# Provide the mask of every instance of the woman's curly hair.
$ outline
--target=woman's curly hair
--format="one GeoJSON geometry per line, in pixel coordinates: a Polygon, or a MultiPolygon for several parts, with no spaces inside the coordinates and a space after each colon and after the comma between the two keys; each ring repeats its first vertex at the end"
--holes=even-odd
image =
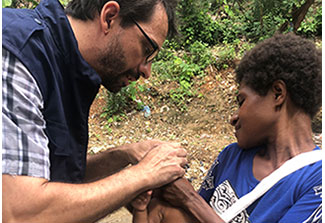
{"type": "Polygon", "coordinates": [[[321,61],[321,51],[316,49],[315,45],[310,41],[302,38],[293,34],[278,34],[264,41],[255,47],[244,56],[236,70],[236,81],[239,83],[243,82],[254,90],[260,95],[265,96],[275,80],[282,80],[285,82],[289,95],[294,104],[312,117],[319,111],[322,100],[322,79],[321,72],[322,68],[321,61]]]}

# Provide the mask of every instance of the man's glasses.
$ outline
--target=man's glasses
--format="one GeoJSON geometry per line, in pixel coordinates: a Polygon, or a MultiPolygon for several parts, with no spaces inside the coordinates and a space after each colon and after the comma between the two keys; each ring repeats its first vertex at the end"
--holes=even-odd
{"type": "Polygon", "coordinates": [[[146,57],[146,63],[150,63],[157,55],[159,51],[159,47],[158,46],[144,31],[136,21],[131,17],[130,18],[135,24],[146,38],[150,43],[153,49],[151,53],[146,57]]]}

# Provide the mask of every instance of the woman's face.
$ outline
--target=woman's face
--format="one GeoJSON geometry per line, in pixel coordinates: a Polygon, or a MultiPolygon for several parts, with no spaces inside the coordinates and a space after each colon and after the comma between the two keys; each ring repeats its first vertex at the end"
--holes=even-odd
{"type": "Polygon", "coordinates": [[[274,95],[270,90],[265,96],[261,96],[252,89],[245,84],[241,84],[237,98],[239,106],[238,110],[233,116],[231,120],[231,124],[235,127],[235,135],[237,139],[238,144],[241,148],[246,149],[262,145],[269,142],[274,132],[276,121],[276,115],[274,103],[274,95]]]}

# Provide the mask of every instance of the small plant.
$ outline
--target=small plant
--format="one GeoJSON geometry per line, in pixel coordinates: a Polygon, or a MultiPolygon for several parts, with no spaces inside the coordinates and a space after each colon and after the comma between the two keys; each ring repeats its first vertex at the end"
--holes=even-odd
{"type": "Polygon", "coordinates": [[[140,85],[135,82],[131,82],[127,87],[122,88],[120,92],[113,94],[115,93],[108,92],[107,97],[107,106],[101,116],[107,118],[108,122],[110,123],[114,121],[121,121],[127,112],[133,109],[142,110],[144,106],[144,105],[141,99],[137,99],[140,97],[139,91],[143,92],[144,90],[145,92],[145,87],[144,87],[140,85]]]}
{"type": "Polygon", "coordinates": [[[8,7],[11,6],[12,2],[12,0],[2,0],[2,8],[8,7]]]}
{"type": "Polygon", "coordinates": [[[252,48],[253,48],[255,44],[246,42],[247,41],[243,41],[237,40],[239,41],[234,41],[233,43],[229,44],[216,45],[213,49],[213,54],[216,55],[216,59],[215,64],[216,68],[220,70],[229,68],[230,67],[235,67],[235,62],[236,60],[240,60],[244,54],[246,52],[252,48]]]}
{"type": "Polygon", "coordinates": [[[225,44],[223,45],[219,45],[216,47],[215,48],[215,53],[217,56],[216,63],[215,63],[217,68],[220,70],[225,69],[232,65],[233,60],[236,58],[236,49],[234,45],[230,44],[225,44]]]}
{"type": "Polygon", "coordinates": [[[203,75],[205,74],[205,70],[209,65],[214,63],[215,58],[213,57],[212,52],[208,44],[204,43],[200,41],[195,41],[193,44],[188,47],[187,52],[183,57],[186,62],[190,64],[194,64],[197,65],[196,72],[195,70],[195,75],[203,75]]]}

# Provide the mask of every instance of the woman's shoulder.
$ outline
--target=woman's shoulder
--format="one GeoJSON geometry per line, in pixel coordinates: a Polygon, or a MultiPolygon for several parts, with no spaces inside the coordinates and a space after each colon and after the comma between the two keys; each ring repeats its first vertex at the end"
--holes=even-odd
{"type": "Polygon", "coordinates": [[[223,148],[219,155],[220,156],[231,156],[235,154],[239,154],[237,153],[241,152],[241,148],[239,147],[237,143],[232,143],[223,148]]]}
{"type": "Polygon", "coordinates": [[[322,162],[321,160],[316,162],[309,165],[307,165],[295,171],[285,178],[283,180],[288,186],[289,187],[295,187],[297,191],[299,191],[298,195],[299,194],[304,194],[308,192],[312,191],[320,185],[322,185],[322,162]]]}

